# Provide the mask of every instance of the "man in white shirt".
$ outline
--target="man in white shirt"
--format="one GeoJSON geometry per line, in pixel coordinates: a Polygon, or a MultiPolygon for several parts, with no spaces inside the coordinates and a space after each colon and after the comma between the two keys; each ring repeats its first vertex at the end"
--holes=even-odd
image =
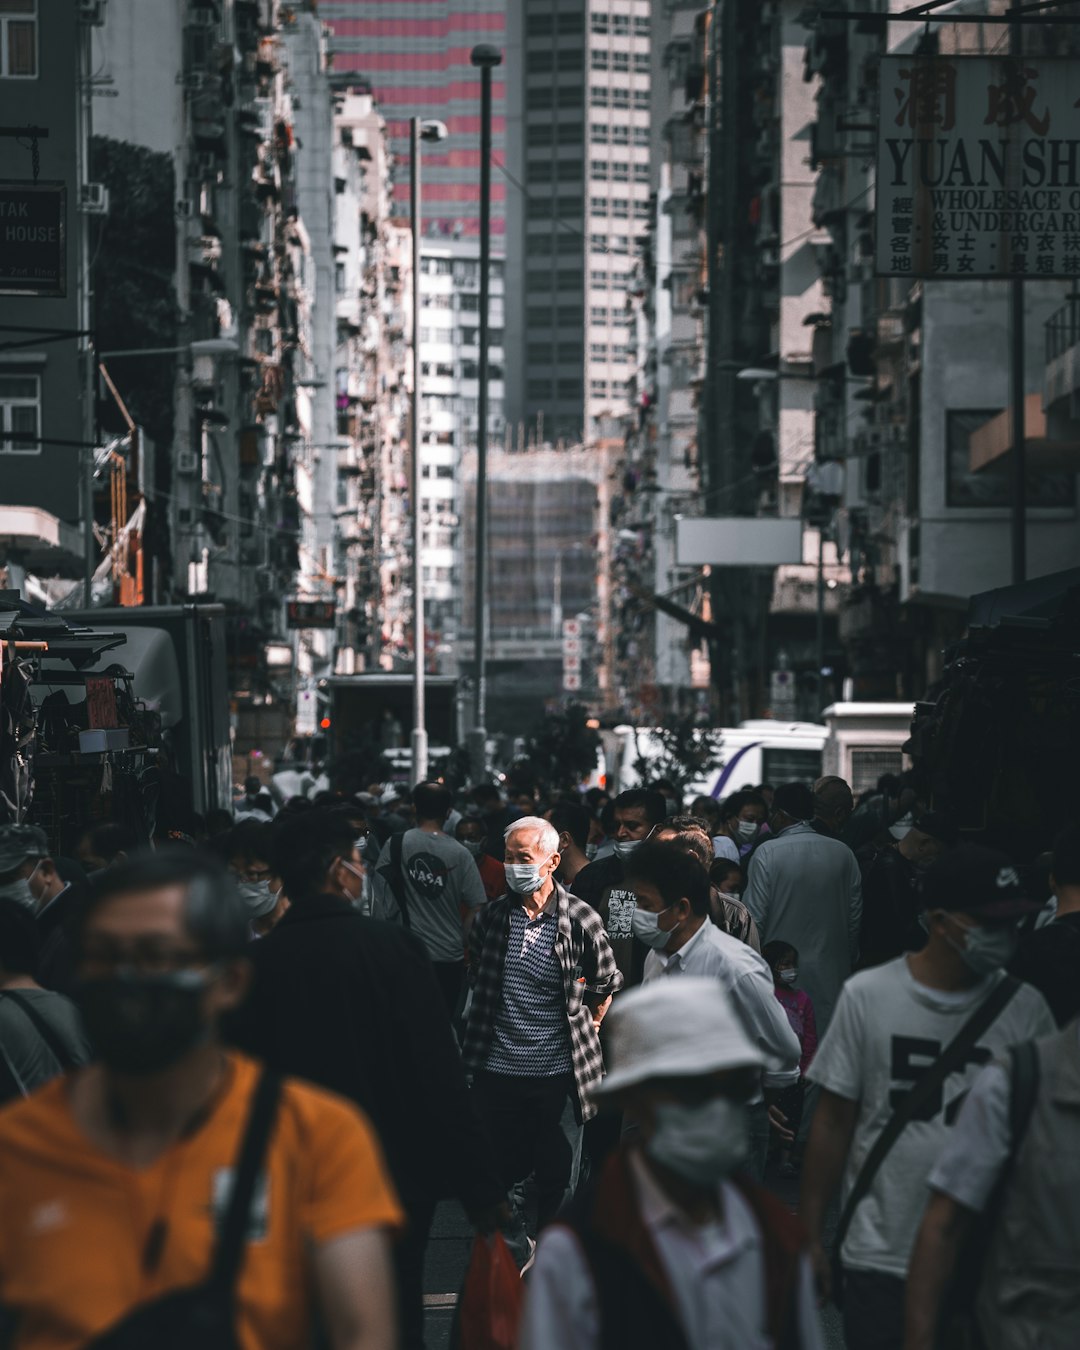
{"type": "Polygon", "coordinates": [[[706,871],[677,844],[651,841],[641,845],[627,865],[627,878],[638,899],[633,921],[635,935],[651,949],[645,963],[644,982],[675,976],[705,976],[716,981],[729,997],[742,1028],[761,1055],[764,1068],[761,1084],[766,1093],[756,1092],[750,1105],[751,1151],[746,1164],[748,1174],[760,1181],[763,1176],[769,1136],[769,1116],[765,1105],[799,1080],[800,1044],[775,993],[773,977],[765,960],[746,944],[719,929],[709,918],[710,887],[706,871]]]}
{"type": "Polygon", "coordinates": [[[851,974],[857,953],[862,907],[861,880],[857,859],[844,843],[819,833],[810,822],[816,810],[813,794],[805,784],[790,783],[776,789],[770,821],[771,836],[759,845],[750,858],[744,902],[757,924],[762,944],[780,939],[800,952],[800,982],[813,1002],[819,1031],[827,1027],[843,981],[851,974]]]}
{"type": "Polygon", "coordinates": [[[518,1350],[598,1350],[602,1345],[685,1346],[687,1350],[770,1350],[797,1345],[802,1350],[824,1350],[810,1271],[799,1222],[773,1198],[750,1183],[731,1179],[745,1157],[749,1143],[744,1103],[755,1088],[763,1062],[762,1054],[744,1033],[731,1004],[714,979],[653,980],[617,999],[610,1015],[610,1050],[614,1067],[594,1096],[630,1111],[641,1126],[632,1144],[624,1144],[607,1162],[594,1188],[542,1234],[527,1289],[518,1350]]]}
{"type": "MultiPolygon", "coordinates": [[[[928,871],[923,895],[928,942],[923,949],[853,976],[844,986],[833,1019],[806,1077],[821,1087],[804,1163],[800,1213],[811,1235],[812,1252],[822,1294],[831,1293],[830,1267],[822,1245],[824,1217],[842,1176],[844,1194],[849,1195],[869,1154],[894,1112],[1005,977],[1002,970],[1015,947],[1018,918],[1042,904],[1028,897],[1005,854],[966,844],[944,856],[928,871]]],[[[899,1350],[902,1343],[905,1281],[911,1252],[927,1198],[926,1181],[980,1066],[1015,1042],[1050,1033],[1055,1023],[1041,994],[1021,983],[960,1066],[946,1078],[939,1096],[905,1127],[876,1172],[868,1192],[855,1210],[840,1252],[844,1272],[845,1332],[848,1350],[899,1350]]]]}

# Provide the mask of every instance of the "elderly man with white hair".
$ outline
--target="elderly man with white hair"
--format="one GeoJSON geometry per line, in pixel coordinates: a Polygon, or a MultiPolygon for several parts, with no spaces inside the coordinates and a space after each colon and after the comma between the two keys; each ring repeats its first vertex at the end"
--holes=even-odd
{"type": "MultiPolygon", "coordinates": [[[[472,1073],[474,1097],[496,1148],[496,1166],[508,1191],[533,1174],[536,1180],[539,1228],[548,1223],[575,1191],[579,1175],[583,1123],[595,1111],[591,1099],[604,1070],[597,1030],[611,997],[623,983],[601,919],[593,908],[568,892],[554,877],[560,861],[557,830],[547,821],[531,815],[514,821],[505,832],[507,894],[480,909],[469,933],[471,1000],[463,1049],[466,1068],[472,1073]]],[[[526,1248],[523,1216],[517,1215],[514,1247],[521,1254],[526,1248]]]]}

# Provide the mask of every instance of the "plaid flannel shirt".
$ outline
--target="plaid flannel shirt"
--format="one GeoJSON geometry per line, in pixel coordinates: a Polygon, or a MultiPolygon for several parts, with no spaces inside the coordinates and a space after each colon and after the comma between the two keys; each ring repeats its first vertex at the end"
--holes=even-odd
{"type": "MultiPolygon", "coordinates": [[[[603,999],[619,990],[623,981],[614,959],[602,920],[595,910],[556,882],[558,929],[554,948],[563,976],[572,1063],[583,1120],[595,1114],[590,1095],[603,1077],[603,1057],[591,1009],[584,1000],[587,993],[603,999]]],[[[469,932],[470,976],[473,992],[462,1055],[468,1072],[483,1071],[492,1040],[495,1021],[501,1005],[503,975],[510,928],[510,908],[521,903],[517,897],[507,895],[480,908],[469,932]]]]}

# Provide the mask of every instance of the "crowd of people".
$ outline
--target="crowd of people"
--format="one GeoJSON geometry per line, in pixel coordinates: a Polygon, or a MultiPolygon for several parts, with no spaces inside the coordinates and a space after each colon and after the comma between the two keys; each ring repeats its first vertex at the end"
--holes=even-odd
{"type": "Polygon", "coordinates": [[[966,840],[903,779],[886,778],[859,800],[835,777],[683,801],[670,781],[624,791],[542,795],[531,785],[482,784],[457,797],[439,781],[342,797],[327,789],[279,802],[254,779],[234,810],[148,850],[116,823],[88,827],[72,858],[57,857],[36,825],[0,826],[0,1344],[27,1350],[188,1346],[416,1350],[424,1344],[424,1256],[437,1204],[458,1200],[479,1234],[501,1233],[521,1272],[525,1297],[517,1343],[526,1350],[823,1348],[822,1306],[839,1305],[847,1350],[917,1350],[968,1345],[1055,1350],[1080,1343],[1080,1190],[1073,1131],[1080,1102],[1080,989],[1072,950],[1080,930],[1080,824],[1064,831],[1038,865],[1022,869],[990,842],[966,840]]]}

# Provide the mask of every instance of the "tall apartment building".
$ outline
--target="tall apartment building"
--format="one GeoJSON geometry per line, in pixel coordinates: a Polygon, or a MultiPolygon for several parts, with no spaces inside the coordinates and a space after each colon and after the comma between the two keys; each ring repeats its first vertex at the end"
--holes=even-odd
{"type": "MultiPolygon", "coordinates": [[[[504,46],[507,8],[515,9],[515,0],[327,0],[319,6],[319,17],[332,27],[335,72],[368,82],[384,115],[397,168],[393,190],[395,213],[406,218],[409,213],[409,120],[413,115],[445,122],[449,135],[440,143],[425,146],[422,206],[424,234],[448,237],[475,236],[479,234],[479,168],[480,74],[470,63],[471,48],[479,44],[504,46]]],[[[505,69],[496,69],[493,78],[493,154],[500,163],[505,155],[505,69]]],[[[503,236],[506,184],[496,169],[492,185],[492,235],[503,236]]]]}
{"type": "Polygon", "coordinates": [[[650,66],[650,0],[522,0],[510,9],[507,49],[508,119],[507,154],[522,187],[513,187],[508,202],[508,289],[523,300],[507,338],[510,353],[509,412],[511,423],[526,422],[529,436],[540,441],[592,439],[606,422],[630,411],[627,385],[635,366],[634,323],[625,303],[639,238],[649,221],[650,66]]]}
{"type": "MultiPolygon", "coordinates": [[[[462,456],[477,445],[479,388],[479,246],[477,240],[431,241],[422,241],[420,289],[421,422],[420,427],[422,542],[421,565],[430,641],[439,657],[439,668],[451,672],[462,615],[461,518],[464,506],[460,469],[462,456]]],[[[500,444],[504,434],[504,294],[502,261],[492,260],[490,273],[489,440],[500,444]]]]}

